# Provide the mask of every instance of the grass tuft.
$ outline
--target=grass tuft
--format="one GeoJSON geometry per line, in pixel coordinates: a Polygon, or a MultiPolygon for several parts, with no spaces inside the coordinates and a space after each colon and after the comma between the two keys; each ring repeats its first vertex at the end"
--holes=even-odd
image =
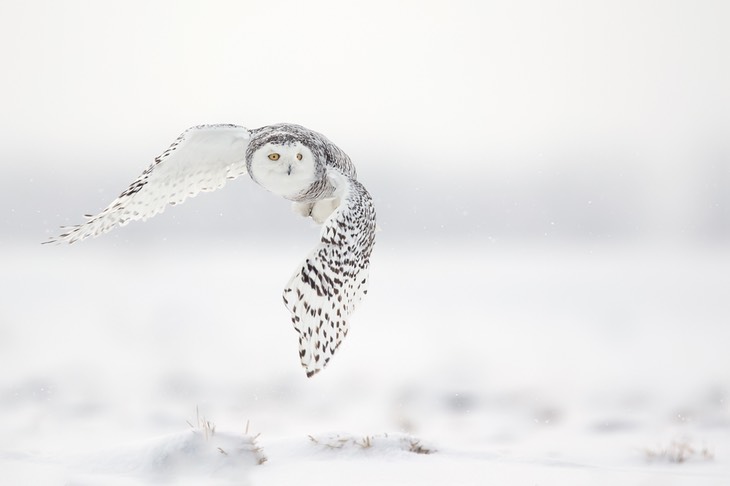
{"type": "Polygon", "coordinates": [[[392,447],[405,451],[418,454],[430,454],[435,452],[435,449],[425,447],[420,440],[406,435],[389,436],[386,432],[385,434],[367,435],[361,437],[357,436],[343,435],[336,434],[318,438],[309,434],[308,438],[311,442],[325,449],[331,450],[353,448],[363,450],[367,450],[375,448],[379,446],[387,448],[392,447]]]}
{"type": "Polygon", "coordinates": [[[418,454],[430,454],[436,451],[435,450],[424,447],[419,439],[413,439],[409,441],[410,448],[409,446],[409,451],[418,454]]]}
{"type": "Polygon", "coordinates": [[[677,464],[681,464],[691,460],[697,460],[710,461],[714,460],[715,455],[713,450],[706,446],[699,448],[694,447],[686,437],[672,440],[668,445],[654,448],[645,448],[644,451],[647,462],[663,461],[677,464]]]}

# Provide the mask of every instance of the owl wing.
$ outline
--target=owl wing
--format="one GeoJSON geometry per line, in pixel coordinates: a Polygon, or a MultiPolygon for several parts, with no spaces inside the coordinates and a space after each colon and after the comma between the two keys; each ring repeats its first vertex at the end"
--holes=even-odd
{"type": "Polygon", "coordinates": [[[249,129],[236,125],[201,125],[186,130],[116,199],[97,215],[88,217],[86,223],[63,228],[64,232],[44,243],[61,242],[71,243],[105,233],[117,226],[122,226],[133,220],[146,220],[164,211],[167,206],[181,203],[203,191],[212,191],[221,187],[229,180],[246,173],[245,155],[250,136],[249,129]]]}
{"type": "Polygon", "coordinates": [[[375,227],[375,212],[370,195],[358,181],[330,168],[327,175],[336,190],[335,195],[341,202],[325,222],[321,231],[319,243],[290,280],[283,293],[284,303],[292,315],[292,321],[299,336],[299,352],[301,363],[309,378],[326,366],[348,332],[348,322],[353,311],[367,292],[369,261],[374,243],[375,227]]]}

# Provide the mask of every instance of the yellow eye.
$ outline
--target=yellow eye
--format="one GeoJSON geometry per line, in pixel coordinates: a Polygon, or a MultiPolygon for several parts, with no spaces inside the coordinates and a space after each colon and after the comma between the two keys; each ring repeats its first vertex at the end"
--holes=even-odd
{"type": "Polygon", "coordinates": [[[269,154],[268,157],[270,160],[275,161],[279,159],[280,157],[281,156],[277,153],[271,153],[273,154],[269,154]]]}
{"type": "Polygon", "coordinates": [[[302,160],[303,157],[301,153],[300,153],[296,155],[297,160],[302,160]]]}

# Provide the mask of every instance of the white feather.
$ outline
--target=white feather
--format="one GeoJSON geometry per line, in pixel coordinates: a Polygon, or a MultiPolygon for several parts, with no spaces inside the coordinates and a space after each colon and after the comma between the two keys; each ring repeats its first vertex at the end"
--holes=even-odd
{"type": "Polygon", "coordinates": [[[82,224],[64,228],[66,232],[46,242],[74,242],[105,233],[117,226],[122,226],[133,220],[146,220],[164,211],[167,206],[178,204],[202,192],[215,190],[223,186],[227,181],[246,173],[245,154],[250,137],[249,131],[242,126],[230,125],[203,125],[190,128],[181,134],[175,142],[116,199],[97,215],[82,224]]]}

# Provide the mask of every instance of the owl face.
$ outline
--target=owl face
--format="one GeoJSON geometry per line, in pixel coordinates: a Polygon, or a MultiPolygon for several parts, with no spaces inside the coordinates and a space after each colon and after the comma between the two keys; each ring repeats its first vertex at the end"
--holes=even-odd
{"type": "Polygon", "coordinates": [[[251,155],[250,175],[254,180],[269,191],[289,199],[293,198],[307,189],[316,179],[316,162],[314,156],[308,147],[298,142],[284,144],[269,142],[258,149],[251,155]]]}

